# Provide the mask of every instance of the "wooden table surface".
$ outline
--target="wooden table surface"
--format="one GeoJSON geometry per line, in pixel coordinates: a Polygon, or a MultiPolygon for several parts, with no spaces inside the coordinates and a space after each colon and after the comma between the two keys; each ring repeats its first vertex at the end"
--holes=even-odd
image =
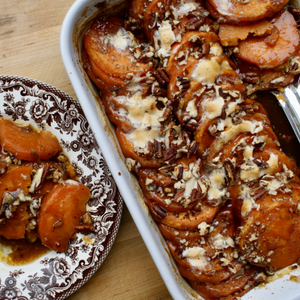
{"type": "MultiPolygon", "coordinates": [[[[32,78],[50,84],[76,98],[76,96],[63,65],[60,54],[59,43],[60,30],[65,15],[75,0],[0,0],[0,74],[7,75],[14,75],[32,78]]],[[[125,205],[120,228],[114,244],[106,259],[99,269],[88,282],[67,299],[72,300],[114,299],[161,299],[172,299],[162,280],[138,231],[125,205]]]]}

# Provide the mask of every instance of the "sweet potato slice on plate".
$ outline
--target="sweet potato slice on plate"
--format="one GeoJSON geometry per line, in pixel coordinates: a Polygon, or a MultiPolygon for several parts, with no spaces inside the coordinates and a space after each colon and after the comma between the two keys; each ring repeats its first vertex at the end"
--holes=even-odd
{"type": "Polygon", "coordinates": [[[42,243],[52,249],[61,252],[66,252],[69,240],[75,232],[77,232],[76,226],[80,226],[80,217],[86,213],[86,204],[90,197],[90,193],[88,188],[78,182],[72,180],[68,180],[61,184],[57,184],[43,199],[38,220],[38,232],[42,243]]]}
{"type": "Polygon", "coordinates": [[[56,136],[55,136],[49,131],[38,131],[31,127],[30,125],[26,126],[21,126],[7,119],[1,118],[0,121],[0,143],[3,149],[11,154],[17,158],[17,159],[29,161],[35,161],[38,155],[39,159],[46,160],[51,158],[55,155],[59,153],[62,149],[56,136]]]}
{"type": "MultiPolygon", "coordinates": [[[[3,196],[5,192],[23,192],[26,196],[28,193],[28,187],[30,187],[31,182],[31,178],[32,166],[11,166],[0,178],[0,207],[7,208],[3,204],[3,196]]],[[[1,235],[8,239],[21,239],[25,237],[25,231],[29,216],[27,212],[28,202],[24,202],[17,206],[17,210],[13,213],[11,217],[6,219],[5,225],[0,229],[0,235],[1,235]]]]}
{"type": "Polygon", "coordinates": [[[244,61],[252,63],[262,68],[273,68],[282,64],[291,56],[296,52],[299,46],[299,35],[296,22],[292,14],[284,10],[278,13],[269,21],[279,30],[279,35],[275,42],[270,44],[270,41],[265,37],[249,37],[245,40],[240,42],[238,47],[239,51],[236,56],[244,61]]]}
{"type": "Polygon", "coordinates": [[[234,24],[242,22],[251,22],[263,19],[270,16],[284,7],[288,2],[288,0],[270,0],[250,1],[246,2],[237,0],[228,1],[230,0],[207,0],[207,5],[208,9],[213,17],[218,19],[219,22],[224,23],[229,23],[234,24]]]}
{"type": "Polygon", "coordinates": [[[29,213],[28,215],[27,209],[29,205],[29,202],[24,202],[19,205],[18,205],[17,209],[14,213],[13,217],[6,219],[6,222],[4,226],[0,228],[0,235],[6,238],[7,239],[21,239],[25,238],[26,228],[29,218],[29,213]]]}

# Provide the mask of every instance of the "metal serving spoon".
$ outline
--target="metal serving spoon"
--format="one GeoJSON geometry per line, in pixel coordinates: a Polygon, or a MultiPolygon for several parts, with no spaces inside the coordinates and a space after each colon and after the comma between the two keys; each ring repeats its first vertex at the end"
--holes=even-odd
{"type": "Polygon", "coordinates": [[[277,99],[282,107],[285,114],[292,127],[295,134],[300,144],[300,89],[299,80],[296,88],[293,84],[283,89],[283,91],[276,91],[272,92],[272,93],[277,99]]]}

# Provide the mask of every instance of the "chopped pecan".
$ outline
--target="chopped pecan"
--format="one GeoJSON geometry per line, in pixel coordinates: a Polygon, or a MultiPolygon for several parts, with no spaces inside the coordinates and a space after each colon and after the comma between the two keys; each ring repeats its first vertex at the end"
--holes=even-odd
{"type": "Polygon", "coordinates": [[[198,122],[196,120],[192,119],[190,120],[185,124],[185,128],[193,132],[195,132],[197,130],[198,126],[198,122]]]}
{"type": "Polygon", "coordinates": [[[63,225],[64,224],[62,220],[60,219],[56,221],[53,225],[53,229],[55,229],[63,225]]]}
{"type": "Polygon", "coordinates": [[[175,202],[179,202],[182,198],[185,191],[185,189],[183,188],[181,189],[175,194],[174,199],[175,202]]]}
{"type": "Polygon", "coordinates": [[[163,149],[162,142],[155,140],[154,141],[154,145],[155,157],[158,158],[162,158],[163,156],[163,149]]]}
{"type": "Polygon", "coordinates": [[[190,79],[180,76],[178,77],[177,78],[177,79],[179,83],[179,87],[182,93],[183,92],[184,92],[190,88],[190,79]]]}
{"type": "Polygon", "coordinates": [[[258,83],[258,82],[260,78],[260,77],[258,72],[250,71],[249,72],[241,73],[240,72],[239,76],[244,82],[249,83],[258,83]]]}
{"type": "Polygon", "coordinates": [[[89,214],[91,213],[86,212],[88,213],[85,213],[82,217],[82,223],[85,224],[93,224],[93,220],[91,215],[89,214]]]}
{"type": "Polygon", "coordinates": [[[173,146],[171,147],[165,151],[163,158],[166,161],[168,161],[175,157],[176,157],[177,153],[177,148],[173,146]]]}
{"type": "Polygon", "coordinates": [[[160,68],[156,70],[153,74],[156,79],[160,85],[161,86],[166,86],[168,84],[169,80],[169,76],[167,72],[164,68],[160,68]]]}
{"type": "Polygon", "coordinates": [[[200,26],[204,24],[205,20],[205,17],[201,17],[201,16],[199,17],[194,17],[189,20],[186,25],[186,28],[191,30],[195,30],[199,29],[200,26]]]}
{"type": "Polygon", "coordinates": [[[154,28],[157,22],[158,14],[157,12],[153,12],[150,14],[149,21],[149,25],[148,25],[150,29],[154,28]]]}
{"type": "Polygon", "coordinates": [[[265,195],[267,192],[267,190],[263,188],[258,188],[260,189],[256,189],[254,194],[253,196],[254,200],[256,200],[262,198],[264,194],[265,195]]]}
{"type": "Polygon", "coordinates": [[[187,156],[188,158],[192,156],[194,154],[195,154],[198,148],[198,145],[196,141],[193,141],[191,144],[189,149],[188,150],[187,156]]]}
{"type": "Polygon", "coordinates": [[[164,219],[167,215],[166,213],[167,213],[166,209],[156,203],[153,206],[153,207],[152,211],[156,218],[158,218],[160,220],[164,219]]]}
{"type": "Polygon", "coordinates": [[[94,230],[94,225],[90,224],[82,224],[75,226],[76,230],[80,232],[85,232],[89,231],[89,232],[94,230]]]}
{"type": "Polygon", "coordinates": [[[213,136],[216,136],[218,132],[218,130],[216,124],[211,124],[213,125],[210,125],[208,129],[209,133],[213,136]]]}
{"type": "Polygon", "coordinates": [[[210,50],[210,44],[208,43],[204,43],[202,46],[202,54],[206,55],[209,54],[210,50]]]}
{"type": "Polygon", "coordinates": [[[229,185],[235,184],[234,183],[234,171],[235,169],[233,164],[231,160],[227,159],[225,159],[224,163],[224,167],[226,174],[226,179],[229,185]]]}

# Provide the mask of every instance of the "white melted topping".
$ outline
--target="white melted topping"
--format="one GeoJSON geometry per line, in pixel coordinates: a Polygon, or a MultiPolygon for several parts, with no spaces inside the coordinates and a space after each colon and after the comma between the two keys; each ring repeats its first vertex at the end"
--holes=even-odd
{"type": "Polygon", "coordinates": [[[193,11],[197,9],[196,5],[195,4],[197,3],[184,3],[186,4],[182,4],[177,10],[177,13],[179,17],[182,17],[188,14],[188,13],[193,11]]]}
{"type": "Polygon", "coordinates": [[[248,132],[254,134],[254,133],[258,133],[263,130],[263,126],[262,122],[254,121],[253,122],[246,120],[242,120],[241,124],[234,125],[231,120],[231,118],[227,118],[224,120],[219,120],[218,127],[219,131],[224,130],[221,134],[220,135],[216,143],[215,147],[218,152],[221,149],[223,145],[227,143],[236,137],[237,137],[238,134],[242,133],[246,133],[248,132]],[[225,130],[224,129],[227,127],[227,130],[225,130]]]}
{"type": "Polygon", "coordinates": [[[221,67],[219,63],[217,62],[216,57],[212,57],[211,59],[204,59],[200,60],[192,74],[192,78],[197,81],[209,86],[215,85],[214,84],[216,79],[221,73],[221,67]]]}
{"type": "Polygon", "coordinates": [[[163,116],[164,110],[158,110],[156,106],[157,98],[154,96],[150,96],[143,99],[141,92],[136,92],[132,97],[128,97],[122,96],[117,97],[118,102],[125,105],[127,110],[127,114],[126,116],[130,121],[133,126],[137,128],[145,128],[151,126],[151,127],[160,126],[158,119],[163,116]]]}
{"type": "Polygon", "coordinates": [[[125,50],[127,47],[132,46],[135,44],[135,39],[131,32],[129,32],[122,28],[120,28],[116,34],[111,36],[108,36],[108,42],[117,49],[121,50],[125,50]]]}
{"type": "Polygon", "coordinates": [[[172,27],[169,21],[162,21],[159,28],[155,33],[156,38],[161,42],[161,47],[158,52],[158,54],[164,57],[166,57],[170,55],[170,52],[171,46],[176,40],[176,38],[174,32],[172,31],[172,27]]]}
{"type": "Polygon", "coordinates": [[[220,168],[222,169],[216,169],[212,171],[209,175],[210,187],[209,187],[207,196],[208,200],[214,199],[218,199],[223,196],[224,196],[227,190],[224,188],[225,182],[225,172],[224,168],[220,168]]]}
{"type": "Polygon", "coordinates": [[[192,118],[196,118],[198,116],[198,112],[195,104],[196,99],[192,99],[194,100],[189,101],[187,106],[186,108],[186,112],[190,113],[189,114],[192,118]]]}
{"type": "Polygon", "coordinates": [[[205,254],[206,250],[201,247],[197,247],[186,248],[182,253],[182,256],[187,259],[190,264],[198,268],[204,268],[207,264],[208,262],[206,256],[205,258],[205,254]]]}
{"type": "Polygon", "coordinates": [[[128,118],[132,126],[136,128],[128,134],[129,139],[133,142],[134,146],[143,148],[147,145],[148,141],[152,141],[155,139],[160,140],[164,139],[160,135],[160,127],[161,125],[159,121],[162,117],[165,109],[159,110],[156,108],[157,98],[153,96],[149,96],[145,98],[142,96],[141,92],[136,92],[132,97],[128,97],[122,96],[116,97],[117,101],[122,104],[127,108],[120,110],[120,115],[122,114],[128,118]]]}
{"type": "Polygon", "coordinates": [[[161,138],[159,129],[149,129],[151,130],[145,129],[137,129],[128,134],[129,139],[133,142],[134,146],[140,147],[143,148],[147,145],[148,141],[154,141],[154,139],[158,140],[158,142],[161,138]]]}
{"type": "Polygon", "coordinates": [[[225,102],[224,99],[224,98],[217,96],[212,100],[208,98],[207,99],[203,101],[202,106],[205,112],[205,117],[210,118],[208,119],[213,119],[221,115],[223,106],[225,102]]]}

